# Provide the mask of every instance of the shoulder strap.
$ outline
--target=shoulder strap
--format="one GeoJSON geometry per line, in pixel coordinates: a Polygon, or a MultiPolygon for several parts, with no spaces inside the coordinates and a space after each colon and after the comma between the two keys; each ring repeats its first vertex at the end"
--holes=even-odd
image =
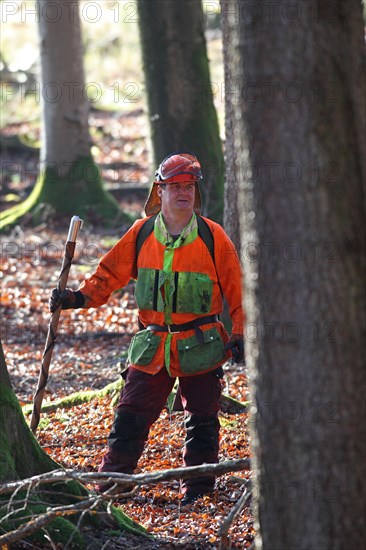
{"type": "Polygon", "coordinates": [[[197,215],[198,231],[199,236],[201,237],[209,251],[211,256],[214,263],[215,265],[214,248],[214,240],[212,232],[209,226],[205,220],[199,215],[197,215]]]}
{"type": "Polygon", "coordinates": [[[152,232],[154,228],[154,225],[157,214],[156,214],[148,218],[145,222],[140,229],[136,239],[136,261],[137,259],[143,244],[147,238],[152,232]]]}
{"type": "Polygon", "coordinates": [[[209,226],[205,220],[199,215],[197,215],[198,231],[199,236],[201,237],[209,251],[214,265],[218,280],[218,284],[220,288],[221,294],[223,297],[223,293],[216,267],[214,249],[214,238],[211,230],[209,226]]]}

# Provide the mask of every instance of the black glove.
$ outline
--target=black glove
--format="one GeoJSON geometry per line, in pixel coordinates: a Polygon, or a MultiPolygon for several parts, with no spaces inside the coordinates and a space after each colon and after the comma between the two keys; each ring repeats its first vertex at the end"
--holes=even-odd
{"type": "Polygon", "coordinates": [[[243,335],[239,334],[232,334],[230,339],[225,346],[225,351],[231,351],[232,357],[232,363],[245,363],[244,352],[244,340],[243,335]]]}
{"type": "Polygon", "coordinates": [[[61,309],[66,310],[66,309],[79,308],[83,306],[85,301],[84,295],[79,291],[74,292],[70,289],[65,289],[64,291],[60,292],[58,288],[54,288],[51,293],[49,301],[49,308],[52,313],[54,313],[61,303],[61,309]]]}

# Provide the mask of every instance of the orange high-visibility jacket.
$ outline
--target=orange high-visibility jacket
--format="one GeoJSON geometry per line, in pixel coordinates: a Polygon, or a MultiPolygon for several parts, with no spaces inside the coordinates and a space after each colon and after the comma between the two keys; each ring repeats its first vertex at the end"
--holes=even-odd
{"type": "MultiPolygon", "coordinates": [[[[91,300],[87,307],[97,307],[107,302],[112,292],[125,286],[131,278],[137,280],[135,293],[140,319],[144,326],[152,324],[165,325],[186,323],[208,315],[220,314],[223,308],[222,291],[227,301],[232,322],[232,334],[243,334],[244,319],[242,308],[242,280],[240,263],[235,247],[220,225],[206,218],[214,239],[214,262],[206,245],[198,234],[196,214],[175,241],[167,231],[160,213],[155,222],[154,230],[146,239],[142,246],[136,262],[136,239],[140,229],[146,220],[142,219],[135,222],[129,230],[101,260],[94,274],[80,285],[79,290],[91,300]]],[[[224,351],[224,345],[229,339],[222,322],[218,321],[200,327],[204,336],[198,339],[194,329],[177,333],[159,332],[147,330],[140,331],[133,337],[129,351],[129,364],[138,369],[155,375],[164,365],[172,376],[183,376],[200,374],[215,369],[226,361],[230,355],[224,351]]]]}

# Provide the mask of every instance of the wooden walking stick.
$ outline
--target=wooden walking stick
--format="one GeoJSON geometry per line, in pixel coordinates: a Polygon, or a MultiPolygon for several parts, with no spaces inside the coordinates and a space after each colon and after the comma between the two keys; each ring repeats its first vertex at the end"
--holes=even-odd
{"type": "MultiPolygon", "coordinates": [[[[56,334],[61,310],[61,303],[52,315],[49,323],[47,337],[42,359],[41,369],[39,375],[36,391],[34,397],[32,414],[30,422],[30,428],[34,434],[39,424],[41,407],[48,378],[50,363],[56,338],[56,334]]],[[[69,230],[65,247],[63,261],[57,285],[58,290],[62,292],[66,287],[69,272],[74,254],[76,242],[77,233],[83,222],[78,216],[73,216],[70,222],[69,230]]]]}

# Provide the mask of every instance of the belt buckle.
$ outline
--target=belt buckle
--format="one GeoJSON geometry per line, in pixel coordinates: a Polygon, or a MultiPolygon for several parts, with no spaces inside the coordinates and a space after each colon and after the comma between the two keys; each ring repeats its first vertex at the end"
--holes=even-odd
{"type": "Polygon", "coordinates": [[[171,325],[167,325],[168,333],[171,334],[176,334],[182,332],[180,331],[172,331],[171,329],[171,325]]]}

